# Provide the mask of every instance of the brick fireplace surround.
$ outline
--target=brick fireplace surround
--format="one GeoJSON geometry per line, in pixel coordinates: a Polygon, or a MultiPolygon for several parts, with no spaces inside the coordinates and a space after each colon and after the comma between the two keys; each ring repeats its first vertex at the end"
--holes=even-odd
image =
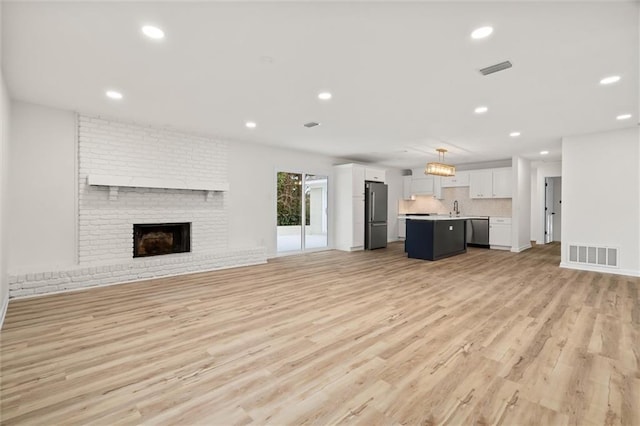
{"type": "Polygon", "coordinates": [[[266,250],[262,247],[230,248],[228,239],[227,142],[179,132],[119,122],[97,117],[78,115],[78,208],[77,265],[29,271],[10,271],[10,297],[15,298],[146,279],[262,263],[266,262],[266,250]],[[191,222],[191,252],[149,257],[133,258],[133,224],[191,222]]]}

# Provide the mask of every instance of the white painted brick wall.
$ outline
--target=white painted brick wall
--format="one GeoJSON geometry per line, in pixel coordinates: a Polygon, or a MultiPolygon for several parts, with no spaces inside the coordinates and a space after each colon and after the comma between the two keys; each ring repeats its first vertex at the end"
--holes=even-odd
{"type": "Polygon", "coordinates": [[[202,255],[184,254],[176,254],[144,258],[137,262],[121,263],[88,267],[78,267],[57,271],[23,274],[13,274],[9,276],[10,297],[14,298],[35,296],[41,294],[68,291],[92,287],[170,276],[242,266],[260,264],[266,262],[265,248],[258,248],[229,250],[202,255]]]}
{"type": "Polygon", "coordinates": [[[228,250],[228,209],[226,193],[216,191],[210,198],[202,191],[169,189],[129,188],[120,187],[116,200],[109,200],[109,187],[87,185],[87,176],[91,174],[162,179],[180,178],[221,183],[227,183],[228,146],[226,142],[185,133],[119,122],[98,117],[79,115],[78,124],[79,195],[78,200],[78,267],[55,271],[10,274],[10,297],[15,298],[129,281],[262,263],[266,262],[266,251],[262,247],[228,250]],[[133,223],[167,223],[171,222],[191,222],[191,252],[133,259],[133,223]]]}
{"type": "Polygon", "coordinates": [[[109,263],[131,260],[133,251],[133,223],[192,222],[192,254],[201,254],[226,248],[228,244],[228,231],[226,198],[224,193],[215,193],[207,202],[204,191],[171,190],[138,188],[120,188],[117,200],[109,200],[109,188],[87,185],[87,175],[94,174],[132,177],[159,178],[182,178],[227,183],[227,143],[195,135],[119,122],[80,114],[78,121],[79,177],[79,264],[109,263]]]}

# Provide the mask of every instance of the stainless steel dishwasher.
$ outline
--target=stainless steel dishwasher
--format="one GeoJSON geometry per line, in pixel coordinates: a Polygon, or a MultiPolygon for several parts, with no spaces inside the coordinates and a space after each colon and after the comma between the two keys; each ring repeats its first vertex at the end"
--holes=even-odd
{"type": "Polygon", "coordinates": [[[490,247],[489,240],[489,217],[483,218],[468,219],[466,224],[467,228],[467,245],[470,246],[488,248],[490,247]]]}

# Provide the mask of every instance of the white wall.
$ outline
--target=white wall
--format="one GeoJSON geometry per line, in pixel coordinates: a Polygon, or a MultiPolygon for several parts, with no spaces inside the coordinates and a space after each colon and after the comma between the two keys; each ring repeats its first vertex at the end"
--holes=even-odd
{"type": "MultiPolygon", "coordinates": [[[[562,162],[533,162],[531,166],[531,237],[538,244],[544,244],[545,218],[544,206],[545,198],[545,177],[560,177],[562,174],[562,162]]],[[[564,206],[565,200],[562,201],[564,206]]]]}
{"type": "Polygon", "coordinates": [[[518,252],[525,250],[531,247],[530,223],[531,221],[531,170],[530,161],[516,156],[512,158],[513,176],[512,220],[512,246],[511,251],[518,252]]]}
{"type": "Polygon", "coordinates": [[[134,188],[120,189],[117,198],[112,199],[106,187],[86,186],[87,174],[206,180],[226,179],[226,143],[183,133],[84,116],[80,117],[80,140],[76,145],[77,127],[75,113],[17,102],[12,110],[11,163],[9,170],[11,182],[9,194],[10,248],[8,279],[10,297],[22,297],[132,281],[266,262],[264,249],[255,246],[236,251],[227,247],[227,223],[226,194],[218,193],[208,196],[202,191],[134,188]],[[154,222],[192,222],[192,252],[154,258],[132,258],[132,224],[154,222]]]}
{"type": "MultiPolygon", "coordinates": [[[[74,264],[76,260],[76,204],[77,188],[75,180],[76,169],[75,160],[76,129],[74,113],[16,101],[12,117],[15,128],[11,133],[16,140],[11,144],[17,150],[11,157],[11,175],[17,182],[10,191],[13,205],[10,212],[11,228],[15,229],[27,221],[35,223],[35,227],[30,230],[24,243],[18,243],[11,257],[12,269],[22,270],[69,263],[74,264]],[[36,236],[43,236],[44,242],[40,246],[30,247],[29,241],[35,241],[36,236]],[[58,223],[57,228],[51,227],[52,222],[58,223]],[[49,251],[54,243],[57,249],[49,251]]],[[[242,142],[228,142],[228,175],[230,190],[227,200],[229,211],[228,223],[229,229],[228,240],[230,248],[266,247],[268,257],[276,256],[276,171],[304,172],[329,176],[328,191],[332,192],[333,165],[349,162],[347,160],[298,151],[242,142]]],[[[388,170],[390,200],[401,198],[402,182],[399,170],[388,170]]],[[[389,210],[390,223],[389,240],[397,239],[395,202],[391,202],[389,210]]],[[[328,211],[329,221],[329,246],[332,246],[333,201],[330,196],[328,211]]],[[[17,238],[17,232],[12,232],[10,239],[13,243],[17,238]]]]}
{"type": "Polygon", "coordinates": [[[588,135],[564,138],[562,149],[562,179],[563,201],[562,224],[562,261],[561,266],[640,276],[640,133],[637,127],[588,135]],[[618,247],[619,269],[589,267],[568,263],[568,244],[581,244],[599,247],[618,247]]]}
{"type": "Polygon", "coordinates": [[[8,228],[8,208],[9,154],[9,139],[10,103],[8,94],[0,66],[0,327],[1,329],[8,302],[9,293],[8,274],[8,267],[9,239],[7,235],[8,228]]]}
{"type": "Polygon", "coordinates": [[[11,249],[8,255],[8,265],[10,272],[26,269],[70,266],[76,263],[76,182],[75,113],[15,101],[12,105],[11,118],[11,158],[9,170],[11,185],[9,192],[9,242],[11,249]]]}
{"type": "MultiPolygon", "coordinates": [[[[328,192],[333,193],[333,165],[348,162],[325,156],[256,144],[235,142],[229,142],[228,171],[230,188],[229,197],[229,243],[230,247],[261,246],[266,247],[268,257],[273,257],[277,254],[276,211],[276,175],[278,171],[314,174],[328,176],[328,192]]],[[[329,245],[332,245],[333,211],[332,198],[330,195],[328,208],[329,226],[329,245]]]]}

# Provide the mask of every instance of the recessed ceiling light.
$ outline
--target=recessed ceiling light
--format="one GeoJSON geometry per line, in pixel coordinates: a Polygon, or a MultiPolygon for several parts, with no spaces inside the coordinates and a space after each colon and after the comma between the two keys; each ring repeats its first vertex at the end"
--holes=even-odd
{"type": "Polygon", "coordinates": [[[107,92],[106,90],[106,96],[112,99],[119,100],[123,98],[123,96],[120,92],[112,90],[108,90],[107,92]]]}
{"type": "Polygon", "coordinates": [[[474,112],[477,114],[482,114],[487,112],[488,111],[488,107],[484,106],[480,106],[476,108],[475,108],[474,112]]]}
{"type": "Polygon", "coordinates": [[[149,25],[145,25],[147,26],[143,26],[141,30],[144,35],[152,39],[157,40],[162,39],[166,36],[165,35],[163,30],[157,27],[149,25]]]}
{"type": "Polygon", "coordinates": [[[494,29],[490,26],[486,26],[475,29],[471,34],[471,38],[474,39],[480,39],[485,38],[492,34],[493,30],[494,29]]]}
{"type": "Polygon", "coordinates": [[[616,117],[617,120],[625,120],[631,118],[631,114],[621,114],[616,117]]]}
{"type": "Polygon", "coordinates": [[[549,151],[541,151],[540,153],[541,155],[545,155],[549,154],[549,151]]]}
{"type": "Polygon", "coordinates": [[[612,75],[614,76],[609,76],[604,78],[600,80],[600,84],[603,85],[607,85],[612,84],[618,82],[621,78],[621,77],[617,75],[612,75]]]}
{"type": "Polygon", "coordinates": [[[322,100],[328,100],[332,98],[332,94],[328,92],[322,92],[318,94],[318,98],[322,100]]]}
{"type": "Polygon", "coordinates": [[[522,134],[521,133],[516,131],[517,132],[511,132],[509,135],[509,136],[514,137],[518,137],[522,134]]]}
{"type": "Polygon", "coordinates": [[[248,128],[256,128],[257,124],[255,122],[249,121],[245,123],[245,126],[248,128]]]}

